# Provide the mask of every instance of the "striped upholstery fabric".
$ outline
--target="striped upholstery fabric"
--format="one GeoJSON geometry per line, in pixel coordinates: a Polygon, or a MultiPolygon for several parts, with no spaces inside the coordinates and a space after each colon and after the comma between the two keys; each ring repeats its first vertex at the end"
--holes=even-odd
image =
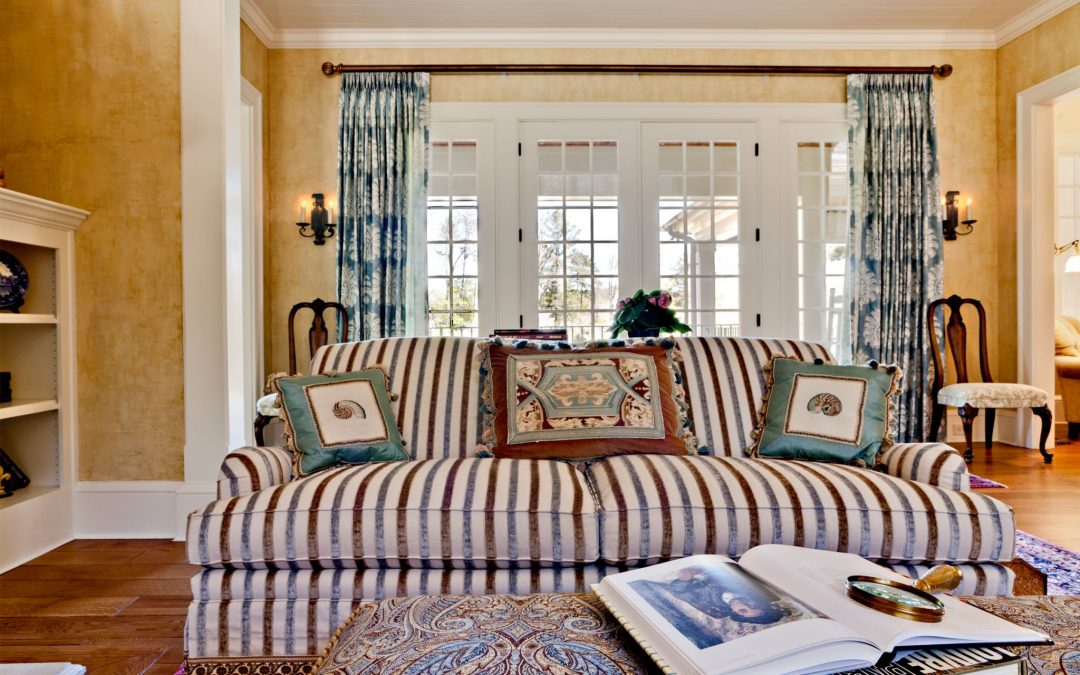
{"type": "Polygon", "coordinates": [[[405,447],[413,459],[473,457],[479,437],[480,384],[478,363],[475,358],[477,339],[463,338],[391,338],[377,340],[327,345],[318,350],[312,360],[310,373],[347,372],[378,365],[388,370],[390,392],[396,396],[392,406],[405,447]]]}
{"type": "Polygon", "coordinates": [[[230,453],[226,456],[220,469],[217,484],[217,497],[221,499],[244,495],[287,482],[292,479],[291,456],[283,447],[242,447],[230,453]]]}
{"type": "Polygon", "coordinates": [[[608,458],[590,465],[588,470],[601,510],[602,559],[608,562],[621,561],[636,566],[698,553],[718,553],[736,557],[757,544],[777,543],[856,553],[869,559],[908,562],[939,561],[1005,562],[1014,556],[1015,526],[1011,508],[982,494],[951,491],[899,479],[873,471],[835,464],[741,458],[656,456],[639,455],[608,458]]]}
{"type": "Polygon", "coordinates": [[[187,540],[189,561],[211,567],[286,568],[327,567],[475,567],[556,566],[597,561],[599,554],[598,518],[584,475],[571,464],[550,461],[463,458],[369,464],[341,467],[244,496],[218,500],[189,516],[187,540]]]}
{"type": "Polygon", "coordinates": [[[818,357],[828,362],[831,358],[826,349],[818,344],[790,340],[743,338],[682,337],[676,340],[681,355],[685,387],[698,444],[705,447],[708,454],[744,457],[752,441],[751,434],[757,421],[765,387],[764,367],[774,355],[794,356],[808,362],[818,357]]]}
{"type": "MultiPolygon", "coordinates": [[[[317,655],[338,627],[348,619],[353,606],[363,600],[426,594],[476,594],[562,592],[589,592],[591,584],[620,569],[595,564],[566,568],[478,570],[456,569],[408,569],[262,570],[205,570],[191,579],[194,601],[189,609],[186,647],[189,658],[225,656],[317,655]]],[[[961,563],[963,585],[954,593],[960,595],[1005,595],[1011,587],[1013,574],[1008,568],[991,563],[961,563]]],[[[901,573],[918,575],[926,571],[926,566],[889,565],[901,573]]]]}
{"type": "Polygon", "coordinates": [[[880,454],[879,461],[885,466],[886,474],[952,490],[968,492],[970,490],[968,469],[961,454],[950,446],[940,443],[907,443],[894,445],[880,454]]]}

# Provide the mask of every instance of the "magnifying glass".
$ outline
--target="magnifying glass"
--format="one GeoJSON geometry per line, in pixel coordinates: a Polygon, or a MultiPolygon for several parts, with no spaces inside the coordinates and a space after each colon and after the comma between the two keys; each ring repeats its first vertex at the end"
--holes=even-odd
{"type": "Polygon", "coordinates": [[[942,565],[935,567],[911,584],[893,581],[871,576],[857,575],[847,577],[846,591],[849,598],[863,605],[893,616],[921,622],[940,622],[945,612],[944,604],[932,594],[954,590],[961,580],[961,571],[954,566],[942,565]]]}

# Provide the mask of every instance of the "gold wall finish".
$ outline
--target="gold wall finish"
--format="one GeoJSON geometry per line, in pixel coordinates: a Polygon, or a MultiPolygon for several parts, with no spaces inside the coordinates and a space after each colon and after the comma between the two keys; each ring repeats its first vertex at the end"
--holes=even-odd
{"type": "Polygon", "coordinates": [[[77,473],[82,480],[182,480],[184,411],[183,372],[180,183],[179,6],[177,1],[43,2],[39,0],[5,0],[0,6],[0,118],[4,127],[0,159],[10,189],[90,210],[91,214],[75,235],[79,452],[77,473]]]}
{"type": "MultiPolygon", "coordinates": [[[[997,190],[999,211],[1001,215],[999,242],[996,259],[988,257],[979,261],[982,271],[997,279],[1001,288],[1001,305],[998,321],[1008,329],[1000,332],[996,351],[999,355],[999,366],[993,373],[1000,381],[1016,381],[1017,336],[1014,328],[1017,318],[1016,220],[1017,216],[1016,99],[1020,92],[1080,64],[1080,5],[1076,5],[997,49],[997,83],[996,92],[998,160],[997,173],[997,190]]],[[[1047,265],[1052,263],[1047,252],[1047,265]]]]}

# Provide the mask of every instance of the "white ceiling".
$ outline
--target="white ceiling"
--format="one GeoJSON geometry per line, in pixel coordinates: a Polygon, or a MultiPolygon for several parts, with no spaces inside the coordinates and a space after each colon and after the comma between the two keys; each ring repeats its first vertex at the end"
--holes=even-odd
{"type": "Polygon", "coordinates": [[[946,26],[969,29],[995,29],[1038,4],[1039,0],[254,0],[268,21],[277,29],[398,29],[402,28],[445,29],[625,28],[636,29],[753,29],[780,30],[938,29],[946,26]]]}
{"type": "Polygon", "coordinates": [[[270,48],[429,46],[494,47],[680,47],[868,49],[877,48],[994,48],[1072,6],[1080,0],[241,0],[241,17],[270,48]]]}

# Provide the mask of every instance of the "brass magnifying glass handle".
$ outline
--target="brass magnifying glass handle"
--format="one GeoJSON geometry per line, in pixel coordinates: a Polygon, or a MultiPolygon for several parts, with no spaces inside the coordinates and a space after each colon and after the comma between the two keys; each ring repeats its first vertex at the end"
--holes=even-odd
{"type": "Polygon", "coordinates": [[[938,565],[928,571],[913,583],[914,587],[928,593],[939,593],[952,591],[958,587],[962,576],[961,570],[954,566],[948,565],[938,565]]]}

